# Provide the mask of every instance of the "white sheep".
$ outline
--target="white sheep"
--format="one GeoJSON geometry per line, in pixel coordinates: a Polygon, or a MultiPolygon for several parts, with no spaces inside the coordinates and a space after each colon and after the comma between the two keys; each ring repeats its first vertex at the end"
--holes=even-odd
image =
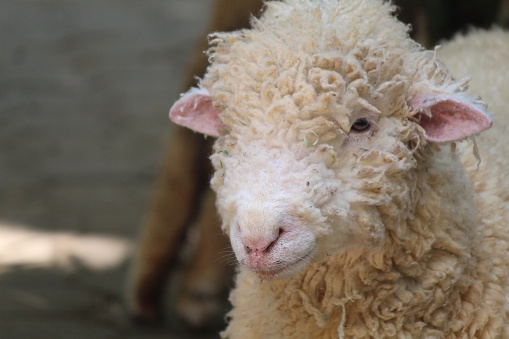
{"type": "MultiPolygon", "coordinates": [[[[186,93],[170,110],[172,121],[218,138],[211,159],[216,170],[211,185],[217,193],[217,208],[240,265],[231,299],[233,306],[223,338],[331,338],[336,337],[461,338],[501,336],[507,321],[507,295],[509,237],[506,229],[509,216],[508,149],[506,122],[491,137],[479,138],[482,164],[471,144],[456,148],[456,144],[489,128],[493,122],[483,102],[466,94],[467,79],[456,80],[433,51],[426,51],[408,37],[407,28],[392,16],[393,6],[380,0],[289,0],[268,3],[262,18],[253,21],[253,29],[214,35],[210,52],[211,64],[198,89],[186,93]]],[[[499,91],[509,88],[509,72],[495,62],[508,64],[508,33],[495,32],[489,50],[488,43],[471,50],[469,40],[449,46],[448,62],[456,63],[460,48],[466,66],[483,74],[477,61],[491,58],[485,66],[493,70],[479,89],[502,115],[504,98],[499,91]]]]}

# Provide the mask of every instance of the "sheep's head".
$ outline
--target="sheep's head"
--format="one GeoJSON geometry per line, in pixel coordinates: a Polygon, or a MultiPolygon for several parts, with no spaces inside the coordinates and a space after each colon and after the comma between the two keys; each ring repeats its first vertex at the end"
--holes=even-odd
{"type": "MultiPolygon", "coordinates": [[[[381,15],[377,22],[385,22],[387,31],[397,37],[397,43],[389,45],[378,35],[383,29],[373,31],[363,40],[350,41],[336,34],[326,38],[327,44],[316,43],[314,35],[284,34],[284,29],[269,31],[271,20],[257,22],[255,30],[217,36],[212,51],[212,64],[199,89],[188,92],[172,108],[170,114],[173,121],[202,133],[218,137],[211,157],[215,170],[211,185],[217,192],[217,207],[239,262],[266,278],[280,278],[297,272],[310,262],[350,244],[369,247],[383,246],[388,231],[383,216],[396,215],[403,219],[410,217],[418,190],[415,186],[415,174],[429,162],[429,143],[446,143],[463,139],[490,127],[491,120],[474,101],[463,94],[465,83],[455,81],[435,59],[433,53],[424,52],[406,36],[406,30],[387,13],[380,12],[379,4],[370,11],[362,10],[367,15],[381,15]]],[[[314,25],[332,10],[313,5],[312,18],[303,18],[314,25]]],[[[278,8],[287,4],[279,3],[265,16],[277,16],[278,8]]]]}

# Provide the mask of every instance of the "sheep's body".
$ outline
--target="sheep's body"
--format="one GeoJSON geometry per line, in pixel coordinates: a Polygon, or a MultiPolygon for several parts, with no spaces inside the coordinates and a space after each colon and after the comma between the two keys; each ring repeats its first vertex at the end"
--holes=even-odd
{"type": "Polygon", "coordinates": [[[172,108],[173,120],[207,133],[218,126],[217,114],[220,110],[225,130],[216,143],[212,159],[216,172],[211,183],[218,194],[218,209],[238,260],[242,262],[231,297],[233,308],[224,338],[278,338],[393,337],[406,338],[497,337],[507,323],[506,306],[509,240],[506,232],[508,213],[507,179],[501,185],[494,178],[507,171],[507,160],[490,159],[508,145],[494,146],[495,137],[481,143],[483,160],[479,170],[470,149],[465,146],[463,159],[475,182],[475,191],[452,144],[487,128],[491,124],[477,102],[463,94],[466,83],[453,78],[432,52],[425,52],[407,36],[406,28],[390,15],[391,7],[378,1],[292,0],[271,4],[253,30],[218,35],[211,56],[213,62],[201,85],[209,91],[192,91],[172,108]],[[444,144],[439,152],[435,143],[444,144]],[[218,109],[211,108],[212,99],[218,109]]]}
{"type": "MultiPolygon", "coordinates": [[[[494,113],[494,124],[492,128],[482,134],[478,139],[479,150],[482,160],[479,172],[477,169],[478,161],[471,151],[470,144],[463,143],[465,155],[462,159],[475,184],[482,187],[476,188],[477,193],[486,195],[486,200],[482,198],[480,202],[498,197],[509,202],[509,180],[503,180],[509,173],[509,119],[509,111],[507,103],[507,88],[509,88],[509,68],[508,64],[509,56],[509,32],[501,29],[493,30],[472,32],[465,36],[458,36],[452,41],[445,44],[439,51],[439,57],[446,64],[453,74],[461,75],[466,74],[471,76],[472,80],[469,84],[469,92],[476,95],[480,95],[489,105],[488,109],[494,113]]],[[[499,205],[506,208],[505,214],[499,211],[493,214],[503,217],[508,220],[509,203],[499,205]]],[[[485,212],[489,205],[481,210],[485,212]]],[[[495,207],[500,204],[491,204],[495,207]]]]}

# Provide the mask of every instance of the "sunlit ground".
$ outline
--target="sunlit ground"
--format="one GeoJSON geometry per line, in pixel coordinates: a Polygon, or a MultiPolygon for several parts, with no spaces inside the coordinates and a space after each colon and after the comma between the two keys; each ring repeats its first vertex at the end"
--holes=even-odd
{"type": "MultiPolygon", "coordinates": [[[[125,283],[134,240],[103,234],[80,234],[76,232],[49,231],[39,230],[33,227],[6,222],[0,222],[0,339],[87,339],[91,338],[96,339],[166,339],[171,332],[166,327],[151,332],[134,326],[125,307],[125,283]]],[[[176,338],[186,338],[177,334],[176,338]]]]}
{"type": "Polygon", "coordinates": [[[166,321],[159,327],[149,328],[136,326],[131,320],[126,308],[125,292],[130,258],[134,247],[134,240],[105,234],[82,234],[75,232],[49,231],[39,230],[33,227],[6,222],[0,222],[0,339],[164,339],[217,338],[217,335],[191,334],[177,328],[178,323],[171,314],[167,314],[166,321]]]}
{"type": "Polygon", "coordinates": [[[129,255],[133,246],[132,241],[111,235],[93,234],[79,234],[75,232],[62,232],[42,231],[23,226],[0,222],[0,273],[5,272],[14,267],[39,268],[43,267],[70,270],[78,266],[93,270],[101,270],[110,269],[124,262],[129,255]]]}

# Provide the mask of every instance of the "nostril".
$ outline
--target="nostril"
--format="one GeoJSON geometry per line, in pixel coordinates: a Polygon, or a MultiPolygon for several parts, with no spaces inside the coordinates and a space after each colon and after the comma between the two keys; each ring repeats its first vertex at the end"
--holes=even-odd
{"type": "Polygon", "coordinates": [[[280,228],[271,235],[259,237],[243,237],[242,242],[244,246],[245,252],[252,255],[256,254],[258,255],[264,253],[264,254],[269,253],[276,244],[281,235],[285,231],[281,228],[280,228]]]}

